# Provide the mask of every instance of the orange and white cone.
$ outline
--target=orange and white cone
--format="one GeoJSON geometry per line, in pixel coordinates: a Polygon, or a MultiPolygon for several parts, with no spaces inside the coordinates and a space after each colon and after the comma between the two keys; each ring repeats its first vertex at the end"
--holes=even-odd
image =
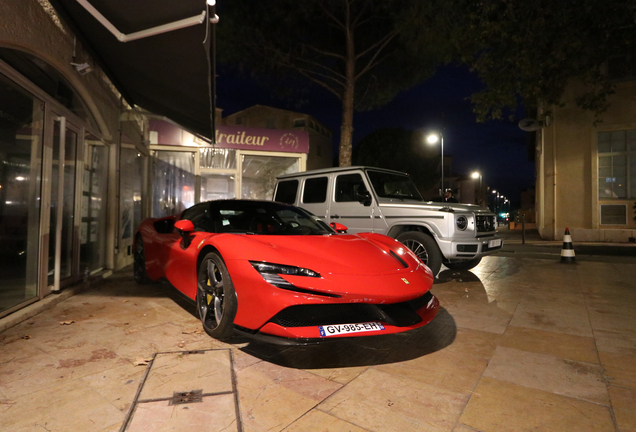
{"type": "Polygon", "coordinates": [[[564,236],[563,241],[563,245],[561,253],[561,258],[560,263],[575,263],[575,255],[569,230],[570,229],[566,227],[564,236]]]}

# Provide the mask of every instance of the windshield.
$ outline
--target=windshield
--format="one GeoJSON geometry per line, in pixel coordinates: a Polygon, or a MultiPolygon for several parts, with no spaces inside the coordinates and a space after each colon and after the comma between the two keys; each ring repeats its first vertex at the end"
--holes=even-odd
{"type": "Polygon", "coordinates": [[[206,231],[221,233],[241,233],[257,235],[312,235],[335,234],[334,230],[314,215],[302,209],[289,205],[264,201],[254,201],[228,200],[211,202],[209,212],[212,223],[206,231]]]}
{"type": "Polygon", "coordinates": [[[382,198],[411,199],[420,201],[424,201],[422,197],[415,185],[409,177],[405,175],[390,173],[378,171],[368,170],[367,173],[373,187],[377,196],[382,198]]]}

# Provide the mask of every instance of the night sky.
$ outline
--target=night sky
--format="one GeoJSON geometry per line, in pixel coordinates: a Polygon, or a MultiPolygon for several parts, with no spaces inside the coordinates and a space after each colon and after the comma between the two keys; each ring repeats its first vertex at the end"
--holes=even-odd
{"type": "MultiPolygon", "coordinates": [[[[468,97],[482,86],[480,80],[463,68],[447,66],[439,69],[435,75],[425,82],[398,95],[391,103],[373,111],[354,113],[354,146],[365,136],[378,129],[389,127],[401,127],[408,130],[417,130],[444,127],[444,156],[453,156],[453,173],[459,175],[468,175],[478,169],[483,175],[483,181],[493,189],[499,190],[512,201],[513,208],[518,204],[520,191],[534,187],[534,163],[527,158],[526,133],[520,130],[516,124],[524,115],[520,109],[512,121],[489,121],[485,123],[477,123],[468,97]]],[[[247,78],[239,78],[219,67],[217,79],[217,106],[223,109],[223,117],[257,104],[311,114],[334,132],[334,154],[339,144],[341,116],[341,102],[331,94],[316,87],[308,92],[307,103],[299,107],[275,97],[270,90],[247,78]]]]}

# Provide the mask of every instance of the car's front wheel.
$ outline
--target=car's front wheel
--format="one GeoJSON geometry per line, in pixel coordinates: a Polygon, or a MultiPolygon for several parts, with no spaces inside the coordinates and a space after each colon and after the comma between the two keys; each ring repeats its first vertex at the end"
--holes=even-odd
{"type": "Polygon", "coordinates": [[[482,257],[478,257],[468,260],[459,261],[451,262],[445,262],[444,265],[451,270],[468,270],[473,268],[477,266],[481,261],[482,257]]]}
{"type": "Polygon", "coordinates": [[[234,288],[227,267],[219,254],[213,252],[208,254],[203,258],[198,271],[197,298],[197,311],[203,327],[207,334],[217,339],[228,338],[233,332],[233,323],[237,309],[237,303],[234,288]]]}
{"type": "Polygon", "coordinates": [[[442,254],[434,239],[430,236],[418,231],[406,231],[395,238],[407,247],[425,264],[430,268],[434,275],[438,274],[440,270],[442,262],[442,254]]]}

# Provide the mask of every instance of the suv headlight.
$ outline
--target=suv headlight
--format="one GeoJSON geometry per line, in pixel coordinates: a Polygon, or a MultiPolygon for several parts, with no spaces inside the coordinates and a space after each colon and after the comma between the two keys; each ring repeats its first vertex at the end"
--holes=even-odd
{"type": "Polygon", "coordinates": [[[468,219],[464,216],[458,216],[456,219],[456,225],[458,229],[462,231],[466,229],[468,225],[468,219]]]}

